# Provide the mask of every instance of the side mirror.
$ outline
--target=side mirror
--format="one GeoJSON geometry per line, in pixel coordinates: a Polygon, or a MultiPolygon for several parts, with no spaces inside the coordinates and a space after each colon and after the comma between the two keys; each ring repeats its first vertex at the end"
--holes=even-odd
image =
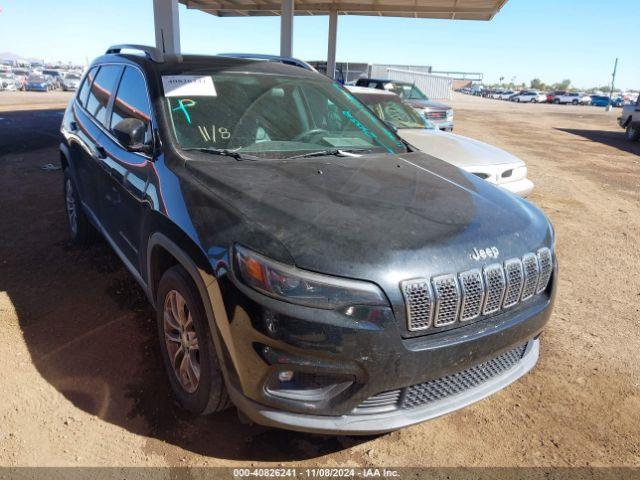
{"type": "Polygon", "coordinates": [[[147,124],[141,120],[136,118],[128,118],[122,120],[113,127],[113,133],[121,144],[130,151],[137,152],[143,152],[148,150],[149,146],[144,143],[145,136],[147,129],[147,124]]]}

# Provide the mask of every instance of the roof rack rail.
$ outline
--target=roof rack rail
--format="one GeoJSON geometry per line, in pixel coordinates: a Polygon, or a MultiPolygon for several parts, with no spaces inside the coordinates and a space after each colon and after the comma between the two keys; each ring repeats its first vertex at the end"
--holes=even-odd
{"type": "Polygon", "coordinates": [[[164,61],[164,56],[157,48],[143,45],[131,44],[120,44],[118,45],[113,45],[108,48],[105,53],[108,54],[117,54],[124,50],[135,50],[144,52],[145,56],[153,61],[160,63],[164,61]]]}

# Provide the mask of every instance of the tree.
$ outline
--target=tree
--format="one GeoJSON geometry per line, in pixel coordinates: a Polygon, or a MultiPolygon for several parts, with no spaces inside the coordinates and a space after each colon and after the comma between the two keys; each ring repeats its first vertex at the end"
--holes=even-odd
{"type": "Polygon", "coordinates": [[[571,83],[571,79],[566,79],[562,81],[563,82],[553,84],[552,87],[555,90],[566,90],[570,87],[571,83]]]}
{"type": "Polygon", "coordinates": [[[540,90],[545,90],[547,86],[538,78],[534,78],[530,83],[530,87],[531,89],[540,90]]]}

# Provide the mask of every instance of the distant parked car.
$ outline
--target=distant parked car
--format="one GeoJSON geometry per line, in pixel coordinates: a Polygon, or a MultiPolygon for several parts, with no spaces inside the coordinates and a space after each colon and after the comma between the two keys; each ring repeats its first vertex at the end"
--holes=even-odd
{"type": "Polygon", "coordinates": [[[0,73],[0,90],[13,91],[17,91],[18,87],[14,74],[10,72],[2,71],[0,73]]]}
{"type": "Polygon", "coordinates": [[[26,91],[36,91],[47,92],[51,90],[51,84],[49,80],[45,76],[35,74],[37,75],[29,75],[26,85],[26,91]]]}
{"type": "Polygon", "coordinates": [[[395,94],[391,92],[359,87],[347,87],[349,91],[365,104],[381,119],[394,127],[401,138],[426,153],[456,166],[485,180],[523,197],[529,195],[535,186],[527,177],[527,167],[522,160],[501,149],[473,139],[448,132],[440,131],[430,122],[419,115],[395,94]]]}
{"type": "Polygon", "coordinates": [[[356,86],[380,89],[394,92],[407,103],[427,119],[431,121],[441,130],[452,131],[454,126],[453,119],[453,109],[446,105],[438,102],[432,101],[414,84],[409,82],[404,82],[386,79],[361,78],[356,82],[356,86]]]}
{"type": "Polygon", "coordinates": [[[568,92],[564,91],[553,91],[555,92],[551,92],[547,93],[547,102],[550,103],[555,103],[554,101],[556,96],[559,96],[564,95],[568,92]]]}
{"type": "Polygon", "coordinates": [[[618,118],[618,122],[621,127],[625,129],[625,138],[630,141],[637,141],[640,137],[640,97],[639,96],[636,102],[627,104],[622,107],[622,112],[621,117],[618,118]]]}
{"type": "Polygon", "coordinates": [[[51,77],[52,83],[54,87],[54,89],[58,89],[62,87],[62,76],[60,72],[56,70],[43,70],[43,74],[47,76],[51,77]]]}
{"type": "Polygon", "coordinates": [[[558,104],[589,105],[591,102],[591,97],[583,93],[575,92],[566,92],[561,95],[556,95],[553,100],[553,104],[558,104]]]}
{"type": "Polygon", "coordinates": [[[529,103],[545,103],[547,100],[546,95],[536,90],[529,90],[522,92],[512,96],[509,98],[511,101],[529,103]]]}
{"type": "Polygon", "coordinates": [[[512,96],[518,93],[512,90],[506,90],[499,94],[498,97],[501,100],[509,100],[512,96]]]}
{"type": "Polygon", "coordinates": [[[30,74],[29,70],[23,69],[14,69],[13,72],[15,79],[17,87],[20,90],[24,90],[26,86],[27,80],[30,74]]]}
{"type": "Polygon", "coordinates": [[[70,72],[65,74],[62,80],[62,87],[64,91],[75,91],[78,87],[81,79],[81,75],[73,72],[70,72]]]}
{"type": "Polygon", "coordinates": [[[608,106],[611,102],[611,100],[609,96],[601,95],[592,95],[591,98],[591,105],[594,106],[604,107],[608,106]]]}
{"type": "Polygon", "coordinates": [[[622,108],[625,103],[624,99],[622,96],[618,96],[614,98],[613,98],[611,102],[612,106],[616,108],[622,108]]]}
{"type": "Polygon", "coordinates": [[[504,90],[497,90],[491,93],[491,98],[494,99],[500,99],[501,96],[504,92],[504,90]]]}

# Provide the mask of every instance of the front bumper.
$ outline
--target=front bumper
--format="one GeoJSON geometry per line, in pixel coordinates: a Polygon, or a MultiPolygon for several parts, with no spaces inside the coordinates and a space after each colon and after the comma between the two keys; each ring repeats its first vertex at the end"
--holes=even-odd
{"type": "MultiPolygon", "coordinates": [[[[388,307],[378,310],[357,309],[349,314],[293,305],[264,296],[235,281],[220,283],[228,319],[218,323],[222,344],[222,364],[229,393],[237,408],[256,423],[302,431],[351,434],[370,434],[392,430],[448,413],[485,397],[514,381],[533,367],[537,357],[537,342],[529,349],[516,368],[478,387],[424,407],[378,413],[370,411],[362,415],[360,405],[381,393],[422,384],[467,370],[537,338],[549,319],[555,293],[555,270],[547,292],[520,306],[491,317],[450,330],[411,338],[404,337],[400,326],[388,307]],[[313,400],[278,396],[271,387],[271,381],[284,371],[293,371],[296,375],[329,378],[331,383],[345,382],[348,386],[313,400]],[[279,327],[270,333],[265,320],[268,316],[279,327]]],[[[218,320],[227,316],[221,311],[218,320]]]]}
{"type": "Polygon", "coordinates": [[[530,179],[524,178],[516,181],[498,184],[498,186],[510,192],[522,197],[526,197],[532,193],[534,186],[534,184],[530,179]]]}
{"type": "Polygon", "coordinates": [[[427,119],[432,123],[440,130],[449,132],[453,131],[454,124],[453,120],[448,120],[444,119],[440,120],[434,119],[427,119]]]}
{"type": "Polygon", "coordinates": [[[262,425],[300,431],[325,434],[371,435],[392,431],[444,415],[474,403],[506,387],[526,374],[536,365],[539,355],[539,341],[537,338],[528,342],[524,355],[518,363],[504,372],[474,387],[442,399],[431,402],[423,406],[409,409],[399,409],[389,412],[370,414],[360,414],[356,413],[337,416],[326,416],[292,413],[267,407],[249,399],[233,388],[228,389],[230,396],[235,405],[254,422],[262,425]]]}

